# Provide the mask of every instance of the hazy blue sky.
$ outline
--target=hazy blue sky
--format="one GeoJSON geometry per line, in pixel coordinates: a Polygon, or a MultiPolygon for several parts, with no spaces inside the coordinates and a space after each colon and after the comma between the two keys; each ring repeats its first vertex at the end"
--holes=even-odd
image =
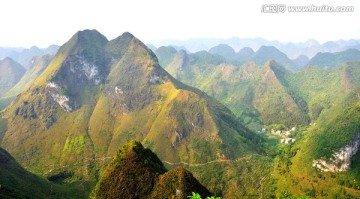
{"type": "Polygon", "coordinates": [[[340,1],[330,0],[307,0],[303,1],[293,0],[253,0],[248,3],[238,0],[144,0],[118,1],[101,0],[1,0],[0,5],[0,46],[15,47],[19,46],[28,47],[35,45],[45,47],[51,44],[56,44],[60,45],[67,41],[76,31],[84,29],[97,29],[109,39],[114,38],[127,30],[143,41],[148,43],[154,40],[171,39],[178,39],[185,40],[191,38],[229,38],[234,36],[242,38],[249,38],[262,37],[270,40],[291,41],[298,42],[313,38],[323,42],[328,40],[349,39],[353,38],[360,39],[360,0],[344,0],[340,1]],[[274,4],[286,4],[286,6],[320,6],[324,5],[337,6],[354,6],[355,11],[348,13],[261,13],[262,4],[274,4]]]}

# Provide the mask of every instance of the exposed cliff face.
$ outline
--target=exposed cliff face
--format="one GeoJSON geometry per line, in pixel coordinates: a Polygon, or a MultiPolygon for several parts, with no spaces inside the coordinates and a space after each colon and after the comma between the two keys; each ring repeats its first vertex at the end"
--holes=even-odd
{"type": "Polygon", "coordinates": [[[351,165],[351,158],[359,151],[360,143],[360,133],[358,133],[354,139],[350,144],[343,147],[333,153],[332,156],[329,160],[322,159],[314,160],[312,166],[326,172],[340,172],[349,170],[351,165]]]}

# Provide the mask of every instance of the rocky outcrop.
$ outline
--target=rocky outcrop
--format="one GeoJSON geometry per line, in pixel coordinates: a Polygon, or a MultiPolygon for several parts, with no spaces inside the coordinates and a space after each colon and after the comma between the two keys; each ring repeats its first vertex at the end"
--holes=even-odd
{"type": "Polygon", "coordinates": [[[71,112],[73,110],[69,103],[70,101],[69,97],[67,96],[66,95],[64,89],[63,89],[55,83],[53,82],[49,82],[47,85],[47,87],[53,100],[57,102],[63,109],[63,110],[67,112],[71,112]]]}
{"type": "Polygon", "coordinates": [[[358,133],[355,137],[353,141],[349,144],[341,148],[333,153],[331,158],[329,160],[323,159],[314,160],[312,166],[325,172],[340,172],[349,170],[351,165],[351,158],[359,151],[360,143],[360,133],[358,133]]]}

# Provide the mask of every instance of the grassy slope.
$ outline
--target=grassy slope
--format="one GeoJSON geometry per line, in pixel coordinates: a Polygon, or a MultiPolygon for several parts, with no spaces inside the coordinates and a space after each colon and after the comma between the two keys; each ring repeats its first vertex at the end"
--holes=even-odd
{"type": "Polygon", "coordinates": [[[204,51],[196,52],[198,53],[189,54],[184,51],[179,51],[175,56],[173,60],[165,69],[178,80],[183,82],[189,85],[194,86],[198,88],[201,84],[206,78],[208,76],[215,70],[217,65],[225,62],[224,58],[218,55],[214,55],[204,51]]]}
{"type": "MultiPolygon", "coordinates": [[[[275,190],[275,195],[279,197],[285,194],[297,197],[302,196],[306,196],[320,198],[360,198],[360,176],[358,171],[360,167],[358,155],[353,158],[352,167],[350,171],[334,174],[321,172],[311,167],[312,161],[316,158],[321,157],[328,152],[326,148],[319,148],[326,145],[334,147],[340,142],[334,141],[334,134],[325,131],[321,132],[320,128],[314,127],[297,135],[295,144],[283,146],[279,150],[279,155],[276,157],[274,167],[274,172],[271,177],[271,183],[268,189],[272,189],[275,190]],[[322,140],[328,141],[326,142],[328,143],[318,142],[322,140]]],[[[335,139],[342,142],[346,140],[344,133],[354,132],[351,128],[345,128],[338,131],[335,139]]],[[[342,126],[337,124],[333,124],[332,127],[342,126]]]]}
{"type": "Polygon", "coordinates": [[[2,60],[0,60],[0,97],[2,96],[18,82],[24,74],[25,73],[25,69],[21,65],[10,58],[6,58],[2,60]]]}
{"type": "Polygon", "coordinates": [[[176,49],[170,46],[164,47],[166,46],[161,46],[163,47],[159,47],[155,52],[156,55],[159,59],[159,64],[162,66],[166,66],[171,63],[171,62],[174,58],[175,54],[177,53],[176,49]]]}
{"type": "Polygon", "coordinates": [[[290,73],[280,67],[267,67],[271,70],[262,69],[259,67],[250,67],[251,64],[246,64],[241,67],[223,64],[217,65],[222,60],[212,58],[205,55],[207,53],[197,54],[203,58],[199,59],[191,58],[194,55],[178,52],[172,63],[167,66],[167,70],[178,79],[186,83],[201,89],[226,105],[244,122],[252,128],[257,130],[261,128],[261,123],[270,124],[278,123],[289,125],[302,125],[307,124],[309,120],[316,121],[322,112],[341,102],[341,98],[354,88],[348,81],[357,82],[351,79],[356,78],[358,70],[353,65],[357,62],[350,63],[340,69],[329,71],[320,68],[308,67],[297,73],[290,73]]]}
{"type": "Polygon", "coordinates": [[[302,72],[307,72],[307,76],[303,75],[302,82],[308,82],[309,85],[303,84],[309,90],[303,97],[308,100],[310,104],[315,103],[326,105],[330,105],[321,111],[315,124],[297,135],[295,144],[281,148],[279,154],[275,160],[273,186],[277,188],[276,195],[279,196],[286,193],[296,196],[306,195],[321,198],[359,198],[360,194],[359,153],[352,160],[351,171],[334,174],[330,173],[324,173],[311,168],[312,160],[320,158],[329,158],[333,152],[350,143],[359,131],[360,124],[359,83],[359,62],[352,62],[344,65],[341,69],[330,72],[322,69],[309,68],[302,72]],[[326,99],[332,103],[328,103],[322,99],[326,99]],[[327,87],[322,83],[326,81],[327,87]],[[311,73],[308,71],[316,71],[311,73]]]}
{"type": "MultiPolygon", "coordinates": [[[[318,68],[307,68],[297,73],[281,73],[276,69],[272,70],[277,78],[273,75],[264,69],[247,64],[240,68],[230,65],[209,66],[211,72],[199,77],[194,72],[196,65],[176,72],[180,79],[189,74],[188,79],[193,78],[190,82],[221,101],[238,115],[244,114],[244,110],[247,106],[251,108],[252,99],[249,94],[256,92],[256,87],[251,87],[251,82],[258,81],[255,85],[259,85],[263,95],[256,95],[261,101],[258,105],[269,105],[267,110],[276,109],[274,105],[279,97],[283,98],[288,95],[303,113],[309,114],[300,117],[309,117],[317,126],[308,131],[312,133],[295,138],[300,141],[293,147],[280,147],[275,160],[274,169],[275,178],[267,178],[265,188],[271,197],[273,191],[276,196],[280,197],[290,193],[294,196],[314,196],[331,198],[335,196],[342,197],[358,197],[360,193],[351,187],[356,187],[359,176],[357,171],[358,167],[358,156],[354,157],[353,167],[351,171],[340,174],[320,174],[311,168],[312,160],[319,157],[328,156],[335,150],[349,143],[359,126],[356,105],[353,104],[359,100],[359,62],[348,62],[339,69],[328,71],[318,68]],[[271,99],[264,99],[265,95],[274,97],[275,103],[271,103],[271,99]],[[280,87],[271,87],[275,79],[280,87]],[[195,78],[201,82],[192,82],[195,78]],[[254,74],[261,74],[257,79],[254,74]],[[201,80],[204,75],[206,80],[201,80]],[[262,69],[265,72],[259,73],[262,69]]],[[[212,182],[206,172],[215,167],[220,173],[225,166],[215,165],[199,166],[192,170],[199,178],[210,182],[210,186],[220,182],[212,182]]],[[[167,70],[173,74],[177,70],[171,71],[171,65],[167,70]]],[[[292,107],[287,103],[280,103],[288,107],[292,107]]],[[[217,191],[225,190],[229,191],[229,188],[223,188],[217,191]]],[[[173,63],[183,63],[175,59],[173,63]]],[[[289,119],[284,118],[279,121],[283,122],[289,119]]],[[[256,177],[256,171],[251,175],[256,177]]],[[[253,164],[251,168],[257,168],[253,164]]],[[[228,192],[223,194],[227,196],[228,192]]]]}
{"type": "Polygon", "coordinates": [[[318,68],[306,68],[298,73],[291,75],[287,77],[291,88],[300,96],[307,102],[310,116],[314,122],[319,116],[324,109],[328,109],[334,104],[339,103],[340,97],[344,94],[344,90],[342,86],[342,82],[340,72],[340,70],[334,71],[326,71],[322,69],[318,68]]]}
{"type": "Polygon", "coordinates": [[[4,149],[0,148],[0,182],[1,186],[0,191],[0,197],[5,199],[6,198],[71,198],[86,198],[82,194],[83,191],[78,187],[74,187],[62,185],[54,184],[43,178],[30,173],[20,166],[11,155],[7,153],[4,149]]]}
{"type": "Polygon", "coordinates": [[[7,120],[6,120],[2,118],[2,114],[0,111],[0,143],[7,129],[7,120]]]}
{"type": "Polygon", "coordinates": [[[311,58],[307,64],[307,66],[314,66],[324,68],[328,70],[330,70],[338,68],[343,64],[346,62],[360,60],[360,51],[355,49],[348,49],[348,50],[340,52],[330,53],[320,53],[316,54],[312,59],[311,58]]]}
{"type": "Polygon", "coordinates": [[[16,85],[3,96],[4,97],[13,97],[21,93],[30,87],[32,83],[37,77],[41,75],[41,73],[45,70],[47,66],[50,62],[52,58],[52,55],[45,55],[41,57],[35,57],[32,64],[29,68],[24,75],[16,85]]]}
{"type": "Polygon", "coordinates": [[[10,104],[13,99],[19,94],[28,89],[38,76],[40,76],[50,62],[53,56],[49,55],[45,55],[41,57],[37,57],[33,58],[33,62],[32,64],[19,81],[16,85],[15,85],[0,98],[0,109],[4,108],[9,104],[10,104]]]}
{"type": "Polygon", "coordinates": [[[308,122],[306,111],[301,108],[299,102],[294,94],[289,91],[282,76],[287,71],[280,71],[276,65],[270,67],[269,63],[263,67],[258,67],[251,63],[247,63],[241,67],[230,65],[217,65],[223,60],[207,56],[205,52],[201,54],[197,54],[197,59],[190,57],[196,55],[189,55],[179,52],[167,69],[172,74],[178,79],[193,86],[200,88],[226,105],[245,123],[254,129],[261,129],[261,123],[270,124],[284,124],[288,125],[305,124],[308,122]],[[188,58],[191,61],[185,62],[188,58]]]}
{"type": "Polygon", "coordinates": [[[99,177],[99,171],[117,151],[119,147],[131,139],[143,140],[144,145],[154,150],[164,160],[174,162],[183,161],[193,163],[199,163],[219,159],[236,159],[262,150],[261,143],[263,139],[253,133],[236,121],[234,115],[225,107],[198,90],[184,85],[173,78],[157,64],[157,59],[137,38],[124,39],[118,50],[113,48],[119,45],[110,46],[114,42],[120,42],[115,40],[106,44],[97,33],[92,32],[89,36],[76,34],[67,44],[63,46],[44,72],[27,91],[20,95],[6,111],[5,116],[8,121],[8,128],[1,145],[7,149],[29,170],[41,174],[55,177],[65,172],[72,177],[65,182],[82,181],[88,181],[92,182],[99,177]],[[74,59],[75,55],[82,55],[90,62],[103,67],[99,74],[106,77],[102,83],[95,85],[81,81],[76,81],[77,76],[72,76],[69,70],[65,70],[74,59]],[[65,112],[53,100],[45,84],[51,81],[67,89],[66,93],[79,105],[70,113],[65,112]],[[115,92],[116,87],[123,92],[115,92]]]}
{"type": "Polygon", "coordinates": [[[297,69],[295,65],[292,60],[289,59],[286,54],[285,54],[276,48],[272,46],[263,46],[258,49],[258,51],[252,56],[251,60],[255,62],[258,65],[264,65],[267,61],[271,60],[275,60],[275,61],[283,66],[287,69],[292,71],[296,71],[297,69]]]}

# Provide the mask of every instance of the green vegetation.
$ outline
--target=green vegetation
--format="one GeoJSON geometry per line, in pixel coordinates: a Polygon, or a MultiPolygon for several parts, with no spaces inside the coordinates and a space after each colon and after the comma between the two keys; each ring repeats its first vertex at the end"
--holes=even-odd
{"type": "Polygon", "coordinates": [[[55,184],[50,182],[43,178],[28,172],[18,164],[15,160],[8,152],[1,148],[0,149],[0,198],[61,198],[86,198],[83,192],[78,187],[74,187],[65,185],[55,184]]]}
{"type": "MultiPolygon", "coordinates": [[[[105,37],[95,30],[86,30],[76,34],[61,48],[44,71],[27,90],[18,96],[10,106],[5,110],[2,121],[6,121],[6,131],[0,144],[8,151],[28,170],[65,186],[84,185],[83,193],[88,194],[109,163],[109,157],[114,156],[120,147],[131,139],[140,140],[158,154],[162,160],[174,163],[183,162],[198,164],[220,160],[231,161],[244,157],[263,153],[264,138],[251,131],[239,122],[229,109],[199,90],[183,84],[176,80],[160,67],[154,54],[140,41],[128,33],[108,42],[105,37]]],[[[215,64],[220,63],[217,57],[205,52],[201,52],[192,58],[205,65],[208,59],[215,64]]],[[[190,176],[188,172],[181,170],[176,170],[158,180],[166,182],[176,179],[181,179],[181,175],[190,176]]],[[[233,172],[223,179],[234,178],[240,173],[233,172]]],[[[166,193],[167,188],[160,185],[156,187],[166,193]]],[[[143,164],[151,165],[151,161],[143,161],[143,164]]]]}
{"type": "MultiPolygon", "coordinates": [[[[178,79],[186,83],[199,88],[220,101],[230,108],[242,122],[252,129],[257,131],[263,127],[261,125],[282,124],[288,127],[295,125],[306,125],[317,120],[323,112],[329,109],[335,104],[341,103],[343,96],[355,89],[359,86],[358,76],[358,62],[350,62],[346,64],[340,69],[329,71],[319,68],[306,68],[297,73],[291,73],[272,61],[262,66],[256,66],[250,62],[240,67],[220,63],[226,63],[220,59],[218,63],[212,61],[204,55],[203,60],[206,59],[210,62],[202,62],[204,65],[199,64],[196,59],[191,59],[193,54],[188,55],[180,52],[175,57],[173,62],[166,66],[167,70],[178,79]],[[184,62],[177,61],[181,56],[193,61],[184,62]]],[[[271,50],[263,48],[264,53],[271,50]]]]}
{"type": "MultiPolygon", "coordinates": [[[[203,63],[203,66],[195,60],[191,66],[176,66],[176,64],[181,62],[174,62],[167,67],[167,70],[178,79],[203,90],[208,94],[219,100],[232,110],[241,121],[254,130],[260,130],[263,124],[283,124],[289,127],[298,124],[306,125],[309,121],[306,104],[303,99],[290,89],[284,77],[288,75],[288,72],[274,62],[268,62],[264,67],[259,67],[252,63],[248,63],[240,67],[222,64],[216,65],[222,62],[220,58],[217,62],[211,61],[203,63]],[[174,72],[173,68],[177,68],[174,72]]],[[[204,55],[202,59],[213,60],[204,55]]],[[[199,57],[201,54],[197,54],[199,57]]]]}
{"type": "Polygon", "coordinates": [[[226,59],[227,62],[232,63],[237,61],[237,59],[235,51],[229,46],[225,44],[219,44],[219,45],[214,47],[209,50],[209,53],[219,55],[226,59]]]}
{"type": "Polygon", "coordinates": [[[319,131],[313,136],[313,140],[316,145],[315,150],[315,158],[319,158],[324,157],[330,158],[333,152],[348,144],[350,144],[360,132],[360,103],[358,102],[352,106],[345,109],[338,113],[338,115],[334,119],[327,122],[326,125],[319,127],[315,130],[319,131]],[[333,141],[336,140],[336,142],[333,141]]]}
{"type": "Polygon", "coordinates": [[[292,71],[296,71],[297,69],[295,65],[287,56],[287,55],[280,51],[276,48],[272,46],[261,46],[257,52],[252,56],[251,60],[255,62],[255,64],[259,65],[263,65],[268,61],[273,60],[275,61],[286,68],[288,70],[292,71]]]}
{"type": "Polygon", "coordinates": [[[35,79],[41,75],[41,74],[46,68],[50,62],[53,57],[53,55],[46,55],[39,57],[35,57],[32,59],[32,63],[31,65],[26,72],[22,77],[17,83],[16,85],[15,85],[0,98],[0,109],[4,108],[5,107],[9,104],[10,104],[13,99],[19,94],[28,89],[35,80],[35,79]]]}
{"type": "MultiPolygon", "coordinates": [[[[357,171],[359,166],[357,163],[358,156],[354,158],[354,163],[352,164],[350,172],[332,173],[322,172],[311,167],[314,156],[317,152],[315,148],[317,143],[317,141],[313,139],[314,134],[312,131],[313,126],[307,130],[301,129],[294,137],[297,141],[293,144],[280,146],[274,161],[274,169],[270,179],[270,183],[267,185],[267,189],[272,189],[274,192],[273,198],[297,198],[301,196],[310,198],[359,198],[360,192],[355,188],[357,183],[348,183],[350,182],[357,182],[360,176],[351,172],[351,171],[357,171]],[[345,182],[349,185],[350,189],[343,190],[345,182]]],[[[335,144],[334,140],[328,141],[335,144]]]]}
{"type": "Polygon", "coordinates": [[[1,97],[16,84],[17,84],[20,79],[24,75],[25,71],[24,67],[10,58],[6,58],[1,60],[0,61],[0,97],[1,97]]]}
{"type": "Polygon", "coordinates": [[[64,147],[63,152],[74,152],[78,154],[82,153],[84,150],[85,144],[85,140],[84,136],[80,135],[80,136],[73,137],[73,138],[70,136],[66,139],[64,147]]]}
{"type": "Polygon", "coordinates": [[[0,113],[0,143],[7,129],[7,122],[6,120],[2,118],[2,113],[0,113]]]}
{"type": "Polygon", "coordinates": [[[119,150],[113,161],[109,164],[93,192],[90,198],[107,198],[105,199],[115,198],[184,198],[193,191],[198,192],[207,197],[211,193],[204,187],[193,177],[191,173],[182,168],[178,168],[170,171],[166,171],[165,167],[155,154],[148,149],[143,148],[140,142],[135,141],[131,141],[119,150]]]}
{"type": "MultiPolygon", "coordinates": [[[[35,70],[25,78],[34,82],[12,102],[2,113],[0,121],[0,145],[7,150],[29,171],[48,178],[33,176],[33,180],[45,190],[33,190],[35,196],[42,197],[56,192],[54,197],[71,196],[77,198],[88,198],[91,189],[93,198],[139,197],[167,198],[178,195],[185,198],[194,192],[192,197],[216,195],[225,198],[360,198],[360,155],[355,155],[352,159],[351,170],[340,173],[328,173],[312,168],[313,159],[332,157],[333,152],[352,142],[359,132],[360,111],[359,96],[360,61],[349,62],[334,70],[327,70],[317,67],[306,68],[296,73],[291,73],[285,68],[291,65],[287,57],[271,47],[264,47],[255,53],[249,48],[241,52],[255,60],[240,66],[219,55],[219,49],[213,49],[213,53],[206,52],[188,53],[182,50],[178,51],[170,47],[158,49],[160,64],[166,65],[167,73],[159,64],[155,54],[129,32],[111,41],[95,30],[85,30],[77,33],[62,47],[43,72],[35,70]],[[286,131],[294,126],[299,130],[288,135],[275,136],[269,133],[270,129],[286,131]],[[296,139],[295,143],[287,144],[279,143],[282,136],[296,139]],[[265,136],[254,133],[249,128],[255,130],[266,129],[265,136]],[[281,65],[267,59],[273,58],[285,61],[281,65]],[[198,88],[189,87],[177,80],[183,81],[198,88]],[[140,140],[149,150],[144,147],[133,139],[140,140]],[[201,184],[205,185],[214,194],[210,194],[201,184]],[[190,171],[175,167],[181,165],[190,171]],[[178,80],[168,74],[173,74],[178,80]],[[211,97],[218,99],[222,104],[211,97]]],[[[14,184],[5,179],[8,190],[7,195],[23,198],[32,188],[26,187],[24,179],[16,178],[14,184]]],[[[227,47],[229,53],[237,61],[240,52],[236,55],[227,47]]],[[[18,168],[25,175],[30,174],[15,164],[11,166],[18,168]]],[[[12,98],[6,98],[1,104],[9,103],[12,98]]],[[[14,88],[12,94],[22,91],[14,88]]],[[[11,173],[11,169],[7,168],[6,172],[11,173]]]]}
{"type": "MultiPolygon", "coordinates": [[[[200,194],[193,192],[192,191],[192,195],[188,196],[188,198],[193,199],[202,199],[200,194]]],[[[212,196],[213,197],[206,197],[206,199],[222,199],[220,197],[216,197],[212,196]]]]}
{"type": "Polygon", "coordinates": [[[320,67],[328,70],[332,70],[341,67],[341,65],[347,62],[360,60],[360,51],[356,49],[349,49],[341,52],[329,53],[326,52],[324,53],[321,52],[317,54],[311,59],[309,61],[306,66],[311,66],[320,67]]]}
{"type": "MultiPolygon", "coordinates": [[[[251,62],[239,67],[225,64],[215,65],[209,64],[199,67],[196,62],[192,62],[189,66],[179,65],[187,62],[175,62],[176,55],[173,62],[166,69],[179,79],[191,85],[199,88],[222,102],[234,112],[239,119],[254,130],[260,130],[266,123],[266,129],[286,130],[294,126],[300,127],[299,131],[290,136],[296,139],[295,144],[281,146],[270,142],[271,139],[266,142],[269,158],[274,158],[273,171],[269,168],[273,164],[268,160],[268,172],[275,176],[265,180],[263,186],[269,199],[282,197],[295,198],[300,196],[329,198],[334,197],[341,197],[355,198],[360,195],[356,190],[359,174],[354,172],[358,169],[357,162],[358,156],[354,156],[351,171],[340,174],[326,174],[318,175],[317,171],[311,167],[313,159],[330,157],[333,152],[350,143],[355,137],[359,131],[359,113],[358,109],[360,78],[359,61],[346,63],[340,68],[329,71],[321,68],[309,67],[294,74],[271,61],[263,66],[257,66],[251,62]],[[311,122],[312,126],[308,130],[307,125],[311,122]],[[341,176],[341,181],[333,182],[341,176]],[[339,184],[331,189],[333,183],[339,184]],[[345,185],[352,190],[342,188],[345,185]]],[[[188,167],[208,187],[218,195],[226,197],[231,197],[240,195],[247,196],[252,192],[244,193],[236,192],[232,196],[229,192],[231,188],[219,185],[223,182],[227,184],[235,184],[231,179],[227,179],[222,172],[224,167],[214,165],[188,167]],[[223,174],[209,176],[204,172],[200,170],[216,172],[223,174]]],[[[247,176],[256,176],[257,167],[251,164],[250,168],[256,171],[249,174],[241,174],[247,176]]],[[[243,187],[243,182],[237,181],[237,187],[243,187]]],[[[253,185],[238,189],[250,190],[253,185]]],[[[186,56],[191,58],[191,54],[186,56]]],[[[239,167],[235,167],[241,171],[239,167]]]]}
{"type": "Polygon", "coordinates": [[[161,47],[159,47],[155,52],[155,53],[159,60],[159,64],[162,66],[166,66],[170,64],[174,58],[175,54],[177,53],[176,49],[170,46],[167,47],[163,46],[161,47]]]}

